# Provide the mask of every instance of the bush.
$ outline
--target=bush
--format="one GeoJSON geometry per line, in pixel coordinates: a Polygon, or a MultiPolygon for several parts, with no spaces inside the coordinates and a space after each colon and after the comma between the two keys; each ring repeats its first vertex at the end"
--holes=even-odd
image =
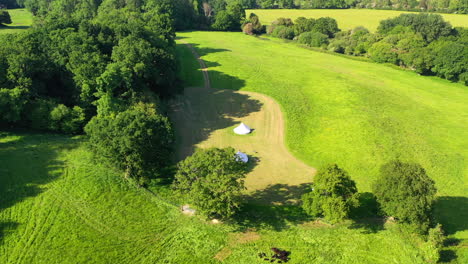
{"type": "Polygon", "coordinates": [[[215,21],[212,25],[213,30],[224,31],[229,31],[238,30],[239,27],[236,27],[238,21],[236,21],[234,16],[231,15],[231,14],[224,10],[218,12],[215,17],[215,21]]]}
{"type": "Polygon", "coordinates": [[[403,223],[408,223],[414,227],[419,231],[426,231],[430,221],[432,208],[435,198],[436,190],[434,181],[427,176],[426,172],[419,164],[411,163],[404,163],[400,161],[393,161],[385,164],[381,167],[379,176],[373,185],[373,191],[384,213],[388,216],[393,216],[403,223]]]}
{"type": "Polygon", "coordinates": [[[343,220],[349,216],[352,209],[358,206],[357,188],[355,182],[348,176],[347,172],[341,169],[336,164],[328,166],[324,169],[319,171],[315,177],[311,192],[307,193],[302,196],[303,208],[307,214],[317,217],[323,216],[330,222],[335,223],[343,220]]]}
{"type": "Polygon", "coordinates": [[[294,24],[290,18],[280,18],[276,19],[276,20],[272,22],[272,25],[280,26],[284,26],[289,27],[294,25],[294,24]]]}
{"type": "Polygon", "coordinates": [[[85,121],[85,114],[82,108],[78,106],[74,106],[73,108],[69,108],[62,104],[57,105],[50,113],[50,129],[56,131],[72,134],[77,134],[81,132],[85,121]]]}
{"type": "Polygon", "coordinates": [[[24,114],[26,114],[26,118],[33,129],[42,130],[46,130],[50,128],[51,124],[51,111],[58,105],[54,101],[45,99],[38,99],[33,102],[28,106],[28,111],[24,114]]]}
{"type": "Polygon", "coordinates": [[[18,122],[21,118],[21,114],[25,105],[27,101],[27,90],[19,88],[11,89],[0,88],[0,122],[11,123],[18,122]]]}
{"type": "Polygon", "coordinates": [[[242,191],[245,189],[243,180],[246,173],[246,164],[235,159],[235,150],[232,148],[219,149],[218,147],[204,150],[202,149],[196,151],[193,155],[180,162],[177,171],[175,178],[174,187],[177,191],[186,196],[194,205],[201,214],[208,217],[214,217],[227,218],[233,215],[239,208],[241,200],[242,191]]]}
{"type": "Polygon", "coordinates": [[[317,32],[305,32],[300,35],[298,39],[298,42],[312,47],[325,47],[328,43],[328,37],[325,35],[321,33],[317,32]]]}
{"type": "Polygon", "coordinates": [[[396,64],[398,61],[398,57],[397,53],[394,52],[394,49],[391,44],[384,42],[377,42],[371,46],[368,53],[370,58],[375,61],[381,63],[387,63],[385,62],[396,64]]]}
{"type": "Polygon", "coordinates": [[[273,31],[271,35],[275,37],[292,40],[294,37],[294,31],[292,28],[284,26],[276,26],[273,31]]]}

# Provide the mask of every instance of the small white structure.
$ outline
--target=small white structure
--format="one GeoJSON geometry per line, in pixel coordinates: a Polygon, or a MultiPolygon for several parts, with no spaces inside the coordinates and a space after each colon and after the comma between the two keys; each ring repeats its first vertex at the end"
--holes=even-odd
{"type": "Polygon", "coordinates": [[[237,161],[241,161],[245,163],[249,162],[248,161],[248,155],[242,152],[238,151],[235,155],[236,155],[236,159],[237,161]]]}
{"type": "Polygon", "coordinates": [[[251,132],[251,128],[246,125],[243,123],[240,124],[240,125],[235,128],[234,127],[234,132],[237,134],[242,135],[249,134],[251,132]]]}
{"type": "Polygon", "coordinates": [[[188,215],[193,216],[195,214],[196,210],[192,208],[191,209],[189,205],[183,205],[182,208],[182,213],[188,215]]]}

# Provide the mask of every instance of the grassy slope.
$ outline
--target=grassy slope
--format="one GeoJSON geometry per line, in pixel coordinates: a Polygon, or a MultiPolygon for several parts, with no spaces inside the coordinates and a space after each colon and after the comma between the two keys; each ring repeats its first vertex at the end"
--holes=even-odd
{"type": "Polygon", "coordinates": [[[368,191],[382,164],[394,158],[421,163],[427,170],[429,175],[436,181],[439,196],[443,197],[437,207],[439,214],[449,233],[461,238],[468,238],[466,222],[468,216],[455,209],[468,207],[467,191],[468,171],[466,165],[468,142],[467,104],[468,96],[467,87],[434,77],[419,76],[412,72],[395,69],[384,65],[350,60],[343,57],[314,52],[276,40],[263,40],[236,33],[193,32],[179,34],[188,42],[197,44],[197,48],[211,67],[212,86],[216,88],[240,89],[264,93],[276,99],[281,105],[287,120],[287,142],[290,149],[295,155],[315,167],[320,167],[327,163],[335,162],[347,170],[356,181],[361,191],[368,191]],[[242,85],[232,79],[243,79],[242,85]]]}
{"type": "Polygon", "coordinates": [[[281,247],[292,251],[290,263],[305,263],[312,260],[322,263],[422,263],[419,239],[398,230],[391,224],[387,230],[381,230],[379,225],[344,225],[332,227],[310,223],[286,229],[292,220],[296,224],[299,219],[288,213],[290,220],[274,218],[280,213],[272,208],[265,217],[260,217],[258,208],[250,209],[241,228],[253,227],[262,229],[257,233],[235,233],[236,226],[206,224],[200,220],[181,215],[177,208],[168,206],[140,189],[133,188],[121,179],[119,174],[97,164],[81,144],[81,140],[62,136],[0,132],[0,263],[61,263],[206,263],[217,262],[214,256],[228,263],[266,263],[257,257],[258,252],[269,252],[270,247],[281,247]]]}
{"type": "Polygon", "coordinates": [[[11,17],[12,23],[13,24],[10,24],[5,27],[0,27],[0,34],[9,33],[14,33],[26,29],[30,27],[32,23],[32,14],[25,9],[10,9],[8,11],[11,17]]]}
{"type": "MultiPolygon", "coordinates": [[[[357,26],[363,26],[372,31],[375,31],[381,20],[397,16],[402,13],[409,13],[407,12],[399,11],[360,9],[312,9],[308,10],[292,9],[277,9],[273,10],[259,9],[246,10],[247,16],[251,13],[254,13],[259,16],[261,23],[268,25],[273,21],[280,17],[290,18],[294,20],[301,16],[310,18],[329,17],[335,18],[337,21],[340,29],[351,29],[357,26]]],[[[454,26],[459,26],[468,27],[468,15],[452,14],[440,14],[454,26]]]]}

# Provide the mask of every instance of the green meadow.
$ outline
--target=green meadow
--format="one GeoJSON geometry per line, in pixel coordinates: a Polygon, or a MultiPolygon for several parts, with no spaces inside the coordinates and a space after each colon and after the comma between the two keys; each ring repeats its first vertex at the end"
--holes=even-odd
{"type": "Polygon", "coordinates": [[[12,24],[7,25],[4,27],[0,27],[0,34],[9,33],[14,33],[28,28],[31,26],[33,17],[31,13],[25,9],[9,9],[8,11],[10,15],[12,22],[12,24]]]}
{"type": "MultiPolygon", "coordinates": [[[[0,137],[0,258],[0,263],[170,263],[265,263],[257,254],[263,252],[270,254],[270,247],[279,247],[291,251],[291,263],[411,263],[424,263],[425,249],[421,240],[391,223],[384,224],[377,222],[345,223],[333,227],[323,223],[310,221],[294,208],[246,206],[237,222],[217,225],[195,218],[182,215],[178,207],[168,203],[170,196],[162,199],[129,184],[115,171],[97,163],[86,149],[82,138],[53,135],[15,132],[1,132],[0,137]]],[[[163,188],[156,191],[162,195],[166,193],[163,188]]]]}
{"type": "MultiPolygon", "coordinates": [[[[251,91],[269,95],[279,103],[286,118],[286,143],[293,154],[311,166],[319,168],[329,163],[336,163],[349,172],[358,185],[359,191],[370,191],[372,183],[378,174],[381,165],[393,159],[420,163],[436,183],[440,199],[436,206],[436,214],[451,236],[468,239],[467,221],[468,217],[466,211],[455,209],[468,207],[467,191],[468,173],[466,162],[468,155],[468,122],[467,87],[434,77],[420,76],[413,72],[370,62],[351,60],[345,57],[316,52],[276,39],[257,38],[238,33],[204,32],[190,32],[177,34],[186,41],[193,44],[207,64],[213,88],[251,91]]],[[[186,73],[190,83],[199,81],[186,73]]]]}
{"type": "MultiPolygon", "coordinates": [[[[252,13],[258,15],[262,24],[269,25],[273,21],[280,17],[290,18],[294,20],[299,17],[315,18],[326,17],[331,17],[337,20],[338,25],[340,29],[345,30],[352,29],[358,26],[363,26],[372,31],[376,30],[380,21],[388,18],[395,17],[403,13],[408,13],[410,12],[385,10],[359,9],[307,9],[303,10],[299,9],[275,9],[271,10],[265,9],[252,9],[246,11],[248,17],[252,13]]],[[[468,15],[456,14],[441,14],[445,20],[450,22],[454,26],[468,27],[468,15]]]]}

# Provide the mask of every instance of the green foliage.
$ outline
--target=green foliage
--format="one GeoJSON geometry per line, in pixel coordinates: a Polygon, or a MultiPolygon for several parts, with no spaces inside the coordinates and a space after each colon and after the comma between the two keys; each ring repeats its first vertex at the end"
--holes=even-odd
{"type": "Polygon", "coordinates": [[[381,21],[378,29],[379,33],[385,34],[389,32],[393,29],[398,26],[409,27],[417,33],[421,34],[424,39],[428,42],[432,42],[440,37],[447,36],[451,33],[452,28],[450,24],[443,19],[442,16],[434,14],[401,14],[400,16],[381,21]]]}
{"type": "Polygon", "coordinates": [[[290,27],[289,27],[281,25],[275,27],[271,34],[272,36],[285,39],[290,39],[290,40],[294,38],[294,30],[290,27]]]}
{"type": "Polygon", "coordinates": [[[69,134],[76,134],[80,133],[82,128],[86,120],[84,110],[78,106],[74,106],[73,108],[69,108],[62,104],[57,105],[50,113],[50,130],[62,132],[69,134]]]}
{"type": "Polygon", "coordinates": [[[430,222],[432,209],[435,198],[436,190],[434,181],[428,177],[425,170],[419,164],[411,163],[404,163],[400,161],[392,161],[382,166],[380,170],[380,174],[373,186],[373,191],[377,199],[386,215],[395,217],[401,222],[410,224],[422,231],[426,231],[430,222]]]}
{"type": "Polygon", "coordinates": [[[305,44],[312,47],[325,47],[328,43],[328,36],[318,32],[305,32],[300,35],[298,39],[298,43],[305,44]]]}
{"type": "Polygon", "coordinates": [[[398,56],[396,52],[395,53],[394,48],[391,44],[384,42],[378,42],[374,44],[373,44],[369,50],[368,53],[370,58],[375,61],[381,63],[391,63],[395,64],[398,60],[398,56]]]}
{"type": "Polygon", "coordinates": [[[0,88],[0,123],[4,122],[9,123],[16,122],[20,120],[23,109],[27,101],[27,92],[25,89],[17,88],[12,89],[0,88]]]}
{"type": "Polygon", "coordinates": [[[0,26],[2,26],[2,24],[12,24],[12,22],[9,12],[5,10],[1,10],[0,8],[0,26]]]}
{"type": "Polygon", "coordinates": [[[458,42],[449,42],[444,45],[439,49],[438,49],[434,55],[434,65],[432,69],[437,75],[450,80],[456,81],[460,79],[462,74],[468,74],[468,45],[458,42]]]}
{"type": "Polygon", "coordinates": [[[357,188],[355,183],[349,176],[346,171],[343,170],[336,165],[331,165],[319,171],[315,177],[311,192],[302,195],[303,207],[307,214],[316,217],[323,216],[329,221],[333,223],[339,222],[349,217],[351,210],[357,206],[357,188]]]}
{"type": "Polygon", "coordinates": [[[138,104],[125,111],[117,113],[115,116],[98,116],[93,118],[85,127],[85,131],[89,138],[89,146],[97,157],[108,161],[113,165],[122,170],[125,170],[125,176],[134,178],[141,184],[147,183],[148,179],[160,176],[162,171],[168,164],[171,158],[173,138],[172,128],[167,118],[157,114],[154,105],[138,104]]]}
{"type": "Polygon", "coordinates": [[[212,28],[219,31],[230,31],[238,29],[235,19],[228,11],[223,10],[219,12],[218,12],[216,16],[215,21],[212,25],[212,28]]]}
{"type": "Polygon", "coordinates": [[[311,18],[310,19],[303,17],[298,17],[294,22],[294,27],[293,25],[295,35],[298,36],[302,34],[303,33],[308,32],[313,30],[315,23],[315,19],[311,18]]]}
{"type": "Polygon", "coordinates": [[[243,32],[250,35],[258,35],[264,33],[265,33],[265,26],[262,25],[258,16],[253,13],[251,13],[248,20],[246,20],[243,26],[243,32]]]}
{"type": "Polygon", "coordinates": [[[193,155],[180,162],[178,166],[175,178],[174,188],[188,198],[202,215],[209,217],[229,218],[238,211],[241,204],[241,195],[244,188],[244,180],[246,172],[246,165],[240,161],[236,160],[234,148],[228,148],[223,149],[215,148],[211,148],[205,150],[201,149],[196,151],[193,155]]]}
{"type": "Polygon", "coordinates": [[[443,243],[445,239],[444,233],[441,225],[437,224],[434,228],[430,228],[428,232],[427,239],[428,240],[424,243],[424,247],[426,258],[426,262],[431,263],[438,263],[440,258],[440,254],[443,248],[443,243]]]}
{"type": "Polygon", "coordinates": [[[329,37],[333,37],[335,33],[339,32],[340,30],[335,19],[328,17],[322,17],[316,20],[315,21],[312,31],[317,32],[319,32],[328,36],[329,37]]]}

